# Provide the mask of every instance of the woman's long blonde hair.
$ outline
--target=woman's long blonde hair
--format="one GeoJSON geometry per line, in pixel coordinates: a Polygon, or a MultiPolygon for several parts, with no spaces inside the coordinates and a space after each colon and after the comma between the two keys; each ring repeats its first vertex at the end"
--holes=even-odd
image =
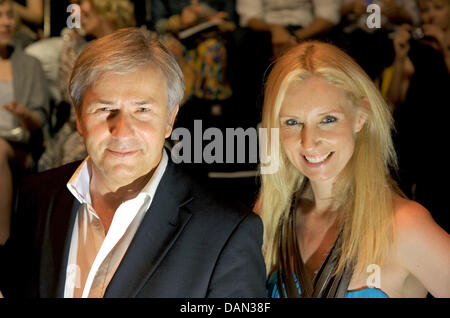
{"type": "MultiPolygon", "coordinates": [[[[355,271],[362,272],[370,263],[381,265],[393,238],[393,190],[398,190],[390,176],[390,168],[396,168],[396,156],[391,137],[391,130],[393,122],[389,108],[373,82],[351,57],[333,45],[316,41],[310,41],[301,44],[290,50],[276,62],[266,82],[262,124],[263,128],[280,128],[279,113],[288,87],[295,81],[300,81],[313,76],[319,76],[330,84],[343,89],[355,107],[363,107],[363,99],[367,99],[370,105],[366,122],[356,137],[354,155],[339,176],[333,190],[335,197],[339,199],[335,204],[344,211],[340,216],[340,223],[343,227],[341,255],[336,273],[343,270],[346,265],[357,264],[355,271]]],[[[268,274],[278,269],[280,234],[280,226],[287,218],[292,200],[306,179],[288,160],[281,146],[281,140],[277,139],[275,147],[276,153],[270,156],[278,156],[279,168],[275,174],[263,174],[258,206],[258,212],[261,216],[264,224],[264,252],[268,274]]],[[[270,129],[268,129],[267,148],[272,150],[270,129]]]]}

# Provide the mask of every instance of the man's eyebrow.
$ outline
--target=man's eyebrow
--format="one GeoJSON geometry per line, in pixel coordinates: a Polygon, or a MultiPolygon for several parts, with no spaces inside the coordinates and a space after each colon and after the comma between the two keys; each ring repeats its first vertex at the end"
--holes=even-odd
{"type": "Polygon", "coordinates": [[[144,97],[144,99],[140,100],[136,100],[132,101],[132,104],[140,106],[139,105],[155,104],[157,102],[151,97],[144,97]]]}
{"type": "Polygon", "coordinates": [[[152,103],[152,101],[147,100],[143,100],[141,101],[134,101],[133,104],[138,106],[143,105],[153,104],[152,103]]]}
{"type": "Polygon", "coordinates": [[[105,100],[101,99],[97,99],[99,100],[94,100],[94,101],[90,103],[90,105],[97,104],[113,105],[116,104],[112,101],[105,100]]]}
{"type": "MultiPolygon", "coordinates": [[[[87,106],[102,105],[116,105],[116,102],[108,100],[102,99],[98,99],[93,101],[87,106]]],[[[136,100],[131,102],[131,104],[137,106],[153,104],[155,103],[153,99],[149,98],[148,99],[140,100],[136,100]]]]}

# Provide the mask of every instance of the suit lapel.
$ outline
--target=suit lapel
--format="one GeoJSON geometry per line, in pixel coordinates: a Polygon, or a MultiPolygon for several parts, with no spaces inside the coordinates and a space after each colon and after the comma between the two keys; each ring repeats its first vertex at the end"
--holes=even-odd
{"type": "Polygon", "coordinates": [[[70,193],[64,184],[54,195],[50,200],[47,215],[41,260],[39,284],[40,288],[40,297],[45,298],[64,297],[64,289],[67,263],[73,226],[78,209],[80,205],[70,193]]]}
{"type": "Polygon", "coordinates": [[[176,168],[170,159],[163,177],[160,182],[150,207],[143,219],[128,249],[107,288],[104,297],[136,297],[139,291],[150,278],[175,242],[192,215],[184,206],[193,199],[188,190],[190,187],[182,182],[186,180],[176,168]]]}

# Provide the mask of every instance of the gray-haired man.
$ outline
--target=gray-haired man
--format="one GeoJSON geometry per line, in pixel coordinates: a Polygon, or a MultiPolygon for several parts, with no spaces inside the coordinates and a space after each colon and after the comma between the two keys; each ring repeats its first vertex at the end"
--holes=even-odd
{"type": "Polygon", "coordinates": [[[262,226],[260,219],[251,212],[217,198],[173,164],[164,149],[165,138],[170,136],[184,88],[183,76],[176,62],[168,52],[149,32],[138,29],[123,29],[93,42],[78,58],[70,80],[69,91],[76,111],[78,129],[84,140],[89,156],[81,163],[72,164],[26,178],[18,193],[11,237],[4,248],[2,262],[0,288],[6,297],[265,297],[265,266],[261,252],[262,226]]]}

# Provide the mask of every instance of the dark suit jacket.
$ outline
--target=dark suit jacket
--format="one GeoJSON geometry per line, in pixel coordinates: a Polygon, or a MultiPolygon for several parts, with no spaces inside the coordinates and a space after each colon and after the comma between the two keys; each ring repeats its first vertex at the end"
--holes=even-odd
{"type": "MultiPolygon", "coordinates": [[[[186,174],[169,159],[169,163],[156,191],[155,196],[122,261],[109,284],[104,297],[265,297],[265,266],[261,251],[262,239],[262,223],[259,217],[246,209],[215,197],[208,190],[186,174]]],[[[28,177],[23,183],[17,195],[11,237],[3,248],[0,269],[0,287],[5,297],[63,297],[67,262],[73,225],[79,204],[68,190],[66,184],[80,163],[74,163],[28,177]]]]}

